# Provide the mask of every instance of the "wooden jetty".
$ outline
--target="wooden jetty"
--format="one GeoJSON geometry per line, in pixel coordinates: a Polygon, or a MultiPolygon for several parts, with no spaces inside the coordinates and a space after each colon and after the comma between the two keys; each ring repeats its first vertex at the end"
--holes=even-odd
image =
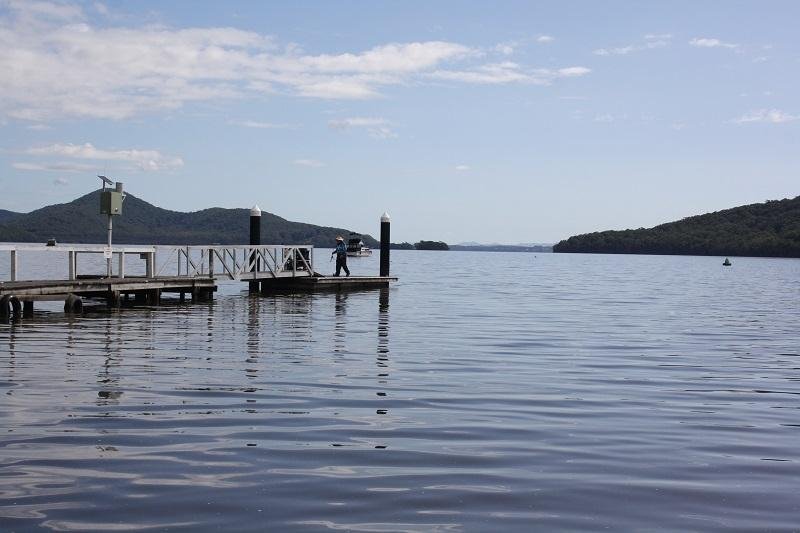
{"type": "Polygon", "coordinates": [[[0,252],[8,252],[10,256],[10,281],[0,281],[0,318],[18,318],[32,315],[34,301],[63,301],[65,312],[81,312],[84,298],[104,300],[109,307],[116,307],[127,301],[157,306],[163,293],[177,294],[182,301],[188,296],[197,301],[212,299],[220,281],[231,280],[248,282],[251,292],[341,290],[385,287],[398,278],[387,276],[345,277],[323,276],[315,272],[313,266],[313,245],[261,245],[164,247],[142,246],[119,247],[76,245],[0,244],[0,252]],[[35,265],[53,264],[54,254],[66,255],[66,279],[22,280],[19,260],[23,254],[36,256],[35,265]],[[117,266],[111,277],[79,273],[80,257],[100,254],[117,266]],[[166,257],[158,267],[156,258],[166,257]],[[130,264],[138,259],[144,263],[130,264]],[[130,270],[136,271],[135,275],[127,274],[130,270]]]}

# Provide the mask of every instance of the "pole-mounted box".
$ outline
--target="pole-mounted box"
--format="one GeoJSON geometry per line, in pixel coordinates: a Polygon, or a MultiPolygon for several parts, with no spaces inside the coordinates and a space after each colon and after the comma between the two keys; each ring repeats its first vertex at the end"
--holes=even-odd
{"type": "Polygon", "coordinates": [[[117,182],[116,185],[116,189],[103,189],[101,192],[100,213],[108,215],[122,215],[122,206],[125,194],[122,191],[122,183],[117,182]]]}

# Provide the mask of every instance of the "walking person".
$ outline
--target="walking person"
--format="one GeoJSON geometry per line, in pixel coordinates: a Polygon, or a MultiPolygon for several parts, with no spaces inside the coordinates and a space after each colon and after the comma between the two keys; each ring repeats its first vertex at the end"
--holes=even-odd
{"type": "Polygon", "coordinates": [[[342,236],[337,236],[336,239],[337,243],[335,248],[331,255],[336,255],[336,270],[334,276],[339,276],[342,268],[344,269],[346,276],[350,277],[350,272],[347,266],[347,248],[342,236]]]}

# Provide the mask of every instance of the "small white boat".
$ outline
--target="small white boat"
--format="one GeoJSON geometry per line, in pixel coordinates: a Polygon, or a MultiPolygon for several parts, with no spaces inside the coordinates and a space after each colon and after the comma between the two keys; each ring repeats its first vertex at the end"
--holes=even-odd
{"type": "Polygon", "coordinates": [[[355,233],[351,233],[347,245],[347,256],[356,257],[367,257],[372,255],[372,250],[365,245],[360,235],[355,233]]]}

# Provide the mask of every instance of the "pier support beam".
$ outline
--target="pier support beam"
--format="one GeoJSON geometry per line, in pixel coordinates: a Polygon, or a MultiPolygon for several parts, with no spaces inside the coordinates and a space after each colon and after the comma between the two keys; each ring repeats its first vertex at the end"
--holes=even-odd
{"type": "MultiPolygon", "coordinates": [[[[250,212],[250,240],[249,244],[252,246],[257,246],[261,244],[261,215],[262,213],[258,205],[254,205],[250,212]]],[[[249,284],[249,293],[257,293],[260,289],[260,283],[257,281],[251,281],[249,284]]],[[[259,261],[254,253],[249,260],[255,261],[251,271],[255,272],[258,271],[259,261]]]]}
{"type": "Polygon", "coordinates": [[[22,313],[24,318],[32,318],[34,311],[34,302],[31,300],[27,300],[23,302],[23,309],[22,313]]]}
{"type": "Polygon", "coordinates": [[[390,270],[390,216],[385,211],[381,218],[380,243],[380,270],[379,275],[383,277],[389,276],[390,270]]]}
{"type": "Polygon", "coordinates": [[[109,290],[107,297],[107,306],[110,308],[119,308],[121,303],[120,292],[115,290],[109,290]]]}

